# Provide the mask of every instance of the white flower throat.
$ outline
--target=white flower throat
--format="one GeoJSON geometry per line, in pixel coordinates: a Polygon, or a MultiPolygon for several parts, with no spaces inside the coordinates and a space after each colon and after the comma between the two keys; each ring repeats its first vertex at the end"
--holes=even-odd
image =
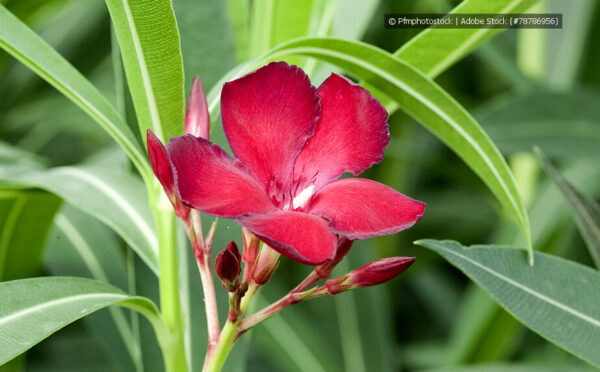
{"type": "MultiPolygon", "coordinates": [[[[312,185],[304,189],[293,198],[291,205],[293,209],[302,208],[306,205],[312,196],[314,191],[315,185],[312,185]]],[[[283,211],[287,211],[290,207],[290,203],[285,203],[287,204],[283,207],[283,211]]]]}

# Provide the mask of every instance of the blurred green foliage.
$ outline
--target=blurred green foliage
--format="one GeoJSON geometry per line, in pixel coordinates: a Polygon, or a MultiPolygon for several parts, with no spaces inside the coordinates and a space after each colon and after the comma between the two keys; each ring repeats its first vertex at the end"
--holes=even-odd
{"type": "MultiPolygon", "coordinates": [[[[450,150],[400,110],[390,117],[391,140],[382,163],[369,170],[367,175],[428,204],[424,218],[415,227],[400,234],[357,242],[349,255],[346,270],[388,255],[416,256],[418,260],[408,272],[384,286],[305,303],[289,309],[258,327],[235,348],[225,369],[239,371],[414,371],[418,370],[469,371],[585,371],[592,368],[521,325],[483,291],[434,253],[411,243],[419,238],[454,239],[465,245],[478,243],[525,245],[512,222],[478,177],[450,150]],[[490,367],[461,368],[482,363],[490,367]]],[[[536,144],[551,157],[567,180],[583,193],[597,199],[600,195],[600,68],[600,27],[592,21],[600,19],[600,6],[594,0],[544,0],[545,12],[562,12],[565,18],[563,30],[505,30],[444,72],[435,80],[474,115],[515,169],[534,157],[531,148],[536,144]]],[[[280,2],[229,0],[172,0],[180,30],[186,91],[194,75],[200,76],[207,92],[238,62],[261,53],[281,42],[297,36],[333,36],[365,41],[393,53],[419,31],[383,28],[384,13],[446,12],[460,1],[435,0],[293,1],[294,6],[280,2]],[[283,13],[270,34],[262,34],[256,25],[283,13]],[[324,18],[331,20],[328,28],[315,27],[324,18]]],[[[96,220],[66,204],[58,213],[60,198],[29,184],[16,189],[13,185],[0,188],[0,280],[34,276],[41,270],[46,274],[86,276],[107,281],[127,291],[158,300],[156,278],[118,235],[96,220]],[[95,259],[111,272],[94,270],[95,259]],[[37,261],[45,247],[42,267],[37,261]],[[24,256],[32,266],[21,265],[24,256]]],[[[112,151],[110,137],[71,102],[4,52],[0,52],[0,176],[5,180],[12,177],[15,167],[77,166],[100,151],[112,151]]],[[[45,39],[97,87],[124,114],[138,141],[142,144],[120,62],[112,58],[116,50],[106,7],[100,0],[2,0],[2,4],[45,39]]],[[[28,352],[23,371],[129,370],[162,370],[161,356],[147,323],[125,310],[104,311],[64,329],[28,352]],[[127,349],[115,324],[117,318],[131,330],[136,342],[127,349]]],[[[527,193],[535,249],[594,265],[564,198],[536,161],[517,182],[527,193]]],[[[205,346],[202,298],[194,262],[189,249],[180,269],[189,278],[182,283],[190,309],[191,364],[199,371],[205,346]]],[[[261,295],[263,304],[276,299],[307,274],[307,268],[284,259],[274,278],[261,295]]],[[[307,64],[316,85],[336,67],[298,57],[291,62],[307,64]]],[[[221,221],[215,248],[223,248],[231,235],[239,240],[239,229],[232,221],[221,221]]],[[[212,138],[225,147],[224,137],[217,125],[212,138]]],[[[0,370],[20,370],[19,364],[8,365],[0,370]]]]}

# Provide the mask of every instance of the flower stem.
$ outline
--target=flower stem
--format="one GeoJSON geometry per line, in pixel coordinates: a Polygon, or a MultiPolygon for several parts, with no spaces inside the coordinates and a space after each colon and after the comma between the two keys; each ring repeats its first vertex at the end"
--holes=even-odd
{"type": "Polygon", "coordinates": [[[209,353],[207,355],[203,369],[203,372],[217,372],[221,370],[227,358],[239,336],[237,328],[240,321],[238,317],[238,320],[234,321],[227,320],[227,321],[220,334],[218,342],[213,350],[209,353]]]}
{"type": "Polygon", "coordinates": [[[294,293],[303,292],[305,291],[311,286],[317,283],[320,278],[316,271],[317,270],[313,270],[299,285],[290,292],[294,293]]]}
{"type": "Polygon", "coordinates": [[[277,301],[259,311],[244,319],[240,322],[238,331],[240,335],[244,333],[258,324],[276,314],[285,308],[289,306],[303,301],[309,299],[323,296],[328,294],[326,287],[319,287],[303,292],[291,292],[277,301]]]}
{"type": "Polygon", "coordinates": [[[209,258],[204,254],[201,259],[198,260],[198,264],[205,300],[205,308],[207,320],[208,336],[208,352],[210,352],[216,345],[219,339],[220,329],[216,299],[213,277],[211,272],[209,258]]]}
{"type": "Polygon", "coordinates": [[[158,188],[154,194],[155,198],[153,208],[158,237],[159,249],[159,265],[160,271],[159,286],[161,311],[167,325],[172,334],[169,344],[163,347],[165,367],[167,372],[180,372],[188,370],[185,356],[184,343],[184,328],[179,288],[178,263],[176,239],[175,217],[169,203],[158,188]]]}
{"type": "MultiPolygon", "coordinates": [[[[207,321],[208,339],[208,345],[207,354],[211,353],[211,351],[215,346],[219,338],[220,329],[215,290],[210,259],[210,247],[205,244],[201,223],[200,215],[197,210],[191,210],[188,218],[184,219],[184,223],[197,260],[200,275],[205,299],[205,309],[207,321]]],[[[214,234],[213,228],[211,231],[214,234]]]]}

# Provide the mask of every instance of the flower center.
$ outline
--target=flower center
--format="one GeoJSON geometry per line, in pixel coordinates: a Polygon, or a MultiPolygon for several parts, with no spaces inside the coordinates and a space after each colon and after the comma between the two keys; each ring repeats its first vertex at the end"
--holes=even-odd
{"type": "Polygon", "coordinates": [[[296,208],[303,208],[310,199],[312,197],[315,186],[314,185],[310,185],[310,186],[304,189],[293,198],[293,207],[296,208]]]}
{"type": "Polygon", "coordinates": [[[311,185],[305,188],[301,192],[296,194],[293,198],[287,199],[286,200],[285,204],[282,209],[284,212],[290,209],[295,210],[301,209],[305,206],[312,196],[315,186],[311,185]],[[290,199],[292,200],[290,204],[290,199]]]}

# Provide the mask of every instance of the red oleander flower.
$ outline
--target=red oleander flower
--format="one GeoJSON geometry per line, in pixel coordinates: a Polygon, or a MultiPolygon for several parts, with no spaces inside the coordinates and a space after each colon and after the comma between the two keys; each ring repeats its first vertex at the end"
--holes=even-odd
{"type": "Polygon", "coordinates": [[[388,114],[380,103],[367,90],[336,74],[332,74],[318,89],[311,85],[309,78],[300,68],[277,61],[224,85],[221,97],[221,110],[223,129],[235,158],[228,155],[223,149],[203,138],[187,135],[171,138],[167,146],[177,194],[183,202],[205,213],[235,220],[283,255],[302,263],[315,265],[335,258],[339,234],[353,240],[395,233],[410,227],[422,217],[425,205],[375,181],[358,178],[337,179],[345,172],[358,175],[383,159],[383,152],[389,141],[388,114]]]}

